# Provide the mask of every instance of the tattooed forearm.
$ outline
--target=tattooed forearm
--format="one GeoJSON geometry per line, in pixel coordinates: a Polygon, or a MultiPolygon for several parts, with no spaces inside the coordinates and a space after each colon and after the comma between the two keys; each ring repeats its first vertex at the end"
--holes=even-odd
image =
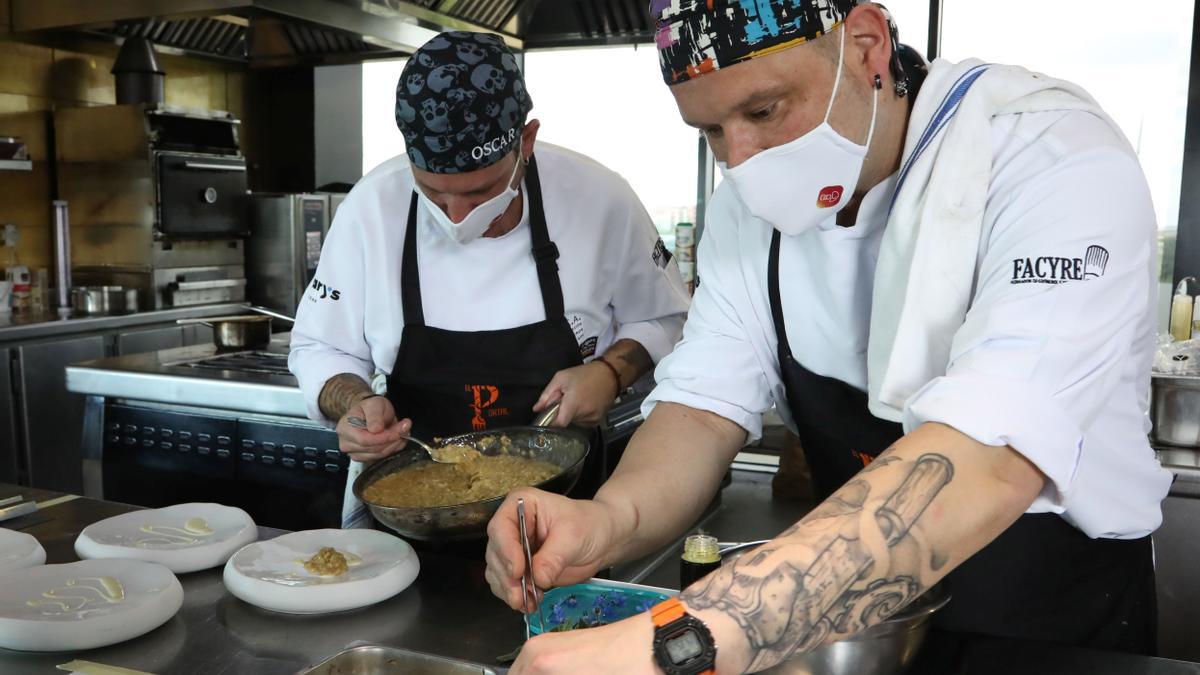
{"type": "Polygon", "coordinates": [[[318,406],[321,411],[328,419],[339,420],[356,404],[363,399],[373,395],[370,385],[359,376],[351,374],[339,374],[329,379],[321,390],[318,399],[318,406]]]}
{"type": "Polygon", "coordinates": [[[646,349],[637,341],[626,338],[616,341],[603,355],[604,359],[612,364],[621,373],[621,382],[623,386],[629,386],[644,374],[653,368],[653,360],[646,349]]]}
{"type": "Polygon", "coordinates": [[[901,459],[893,455],[883,455],[875,459],[862,470],[859,475],[869,473],[886,467],[891,464],[901,461],[901,459]]]}
{"type": "Polygon", "coordinates": [[[770,668],[798,651],[809,651],[833,636],[850,634],[887,618],[925,590],[921,582],[922,569],[906,556],[893,556],[894,549],[907,539],[910,531],[931,503],[953,478],[954,470],[948,457],[930,452],[911,462],[892,457],[875,469],[896,471],[894,488],[883,490],[862,477],[851,481],[779,539],[726,566],[683,593],[684,602],[693,610],[715,609],[733,618],[747,637],[751,649],[749,671],[770,668]]]}

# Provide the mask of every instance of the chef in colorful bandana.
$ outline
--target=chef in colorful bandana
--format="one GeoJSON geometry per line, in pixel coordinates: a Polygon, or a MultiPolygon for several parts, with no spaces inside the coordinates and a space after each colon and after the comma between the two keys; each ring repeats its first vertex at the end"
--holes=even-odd
{"type": "MultiPolygon", "coordinates": [[[[1077,86],[1023,69],[977,61],[927,63],[904,45],[883,6],[851,0],[655,0],[652,4],[663,76],[685,121],[707,135],[725,179],[712,198],[697,256],[700,283],[681,343],[656,371],[658,385],[645,404],[646,418],[612,477],[593,500],[577,501],[532,490],[515,492],[490,525],[488,578],[498,596],[520,609],[522,562],[513,499],[523,497],[535,536],[532,580],[542,589],[575,582],[676,541],[701,515],[739,449],[762,434],[762,415],[774,406],[799,437],[823,502],[791,527],[646,614],[602,628],[538,638],[526,645],[513,673],[731,673],[763,670],[834,641],[848,638],[908,607],[935,608],[936,638],[926,658],[948,657],[962,636],[980,635],[1150,654],[1155,648],[1155,584],[1150,535],[1159,525],[1172,476],[1160,467],[1146,438],[1149,371],[1154,341],[1156,226],[1146,182],[1133,150],[1109,117],[1077,86]]],[[[943,662],[917,672],[958,672],[943,662]]]]}
{"type": "MultiPolygon", "coordinates": [[[[358,182],[336,214],[312,284],[298,307],[289,360],[314,418],[336,424],[343,451],[359,462],[379,460],[405,448],[404,434],[426,439],[527,424],[556,402],[562,406],[551,424],[596,427],[619,393],[652,368],[678,341],[690,300],[675,263],[664,248],[644,207],[623,178],[585,156],[537,140],[540,121],[527,119],[533,104],[515,57],[499,37],[489,34],[449,31],[430,40],[409,59],[397,84],[395,115],[408,152],[382,164],[358,182]]],[[[344,525],[362,511],[348,507],[344,525]]]]}

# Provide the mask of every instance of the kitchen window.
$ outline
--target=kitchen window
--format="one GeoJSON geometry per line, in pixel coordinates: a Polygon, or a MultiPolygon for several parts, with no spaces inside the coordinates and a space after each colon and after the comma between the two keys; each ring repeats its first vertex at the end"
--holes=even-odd
{"type": "MultiPolygon", "coordinates": [[[[640,198],[669,246],[673,242],[674,224],[695,219],[698,132],[682,123],[673,100],[660,75],[656,53],[651,45],[533,51],[525,55],[526,82],[535,104],[529,118],[541,120],[538,140],[562,146],[590,157],[625,177],[640,198]]],[[[394,122],[394,90],[406,59],[366,62],[363,67],[363,174],[404,150],[403,138],[394,122]]]]}
{"type": "Polygon", "coordinates": [[[362,96],[363,174],[366,174],[387,160],[405,151],[404,139],[395,122],[395,89],[407,59],[365,61],[362,67],[362,96]]]}
{"type": "Polygon", "coordinates": [[[900,41],[912,47],[924,56],[928,57],[929,0],[888,0],[882,3],[892,15],[897,25],[900,41]]]}
{"type": "Polygon", "coordinates": [[[1038,0],[1008,0],[1000,10],[996,3],[979,0],[944,0],[942,22],[942,55],[955,61],[975,56],[987,61],[1019,65],[1082,85],[1118,123],[1136,150],[1149,182],[1158,220],[1160,252],[1160,308],[1159,325],[1165,328],[1174,262],[1174,243],[1178,223],[1194,7],[1192,0],[1160,0],[1150,12],[1137,13],[1127,0],[1093,0],[1087,3],[1038,0]]]}
{"type": "Polygon", "coordinates": [[[637,193],[669,247],[673,242],[675,224],[682,221],[695,222],[698,132],[683,123],[668,88],[662,80],[656,50],[650,45],[531,51],[525,55],[526,81],[535,106],[531,115],[542,121],[538,139],[583,153],[622,175],[637,193]]]}

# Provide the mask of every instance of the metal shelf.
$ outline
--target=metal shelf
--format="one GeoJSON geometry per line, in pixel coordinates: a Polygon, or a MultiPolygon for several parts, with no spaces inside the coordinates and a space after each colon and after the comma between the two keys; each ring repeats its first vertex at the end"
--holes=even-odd
{"type": "Polygon", "coordinates": [[[32,160],[0,160],[0,170],[7,170],[28,171],[32,170],[32,160]]]}

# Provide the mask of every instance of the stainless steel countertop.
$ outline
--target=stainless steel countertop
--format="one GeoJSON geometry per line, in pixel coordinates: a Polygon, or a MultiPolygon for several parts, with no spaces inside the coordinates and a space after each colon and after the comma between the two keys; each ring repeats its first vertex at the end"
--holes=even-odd
{"type": "Polygon", "coordinates": [[[23,341],[65,335],[113,330],[134,326],[173,322],[178,319],[206,317],[244,313],[246,305],[242,302],[179,308],[122,315],[106,316],[91,316],[61,319],[52,312],[37,314],[13,314],[0,316],[0,343],[23,341]]]}
{"type": "MultiPolygon", "coordinates": [[[[217,351],[211,344],[158,351],[149,353],[101,359],[75,364],[66,368],[66,386],[69,391],[90,395],[178,405],[233,410],[243,412],[306,418],[306,405],[295,378],[290,376],[191,368],[185,364],[213,356],[217,351]]],[[[282,354],[288,354],[290,333],[275,334],[272,344],[265,351],[282,354]]]]}
{"type": "MultiPolygon", "coordinates": [[[[76,658],[166,675],[269,675],[294,673],[353,644],[366,642],[416,650],[486,664],[515,648],[524,638],[521,618],[492,597],[483,578],[483,566],[477,556],[421,551],[421,573],[411,588],[380,604],[360,610],[322,616],[294,616],[262,611],[231,596],[224,590],[220,568],[181,576],[185,597],[181,611],[165,625],[140,638],[106,648],[76,653],[33,654],[0,650],[0,672],[9,675],[54,674],[54,666],[76,658]]],[[[1151,675],[1200,674],[1197,664],[1026,642],[983,640],[972,643],[953,667],[930,671],[953,675],[996,675],[1021,672],[1088,673],[1095,675],[1151,675]]],[[[810,503],[772,500],[769,475],[738,471],[706,518],[704,528],[722,540],[746,541],[768,538],[809,509],[810,503]]],[[[94,522],[138,507],[80,498],[3,523],[7,527],[32,534],[45,546],[50,564],[74,561],[73,543],[81,529],[94,522]]],[[[668,587],[677,586],[677,557],[666,555],[643,583],[668,587]]],[[[59,494],[0,483],[0,500],[18,493],[39,501],[59,494]]],[[[935,655],[941,640],[955,638],[934,632],[926,650],[935,655]]],[[[281,531],[260,528],[260,538],[276,537],[281,531]]],[[[618,568],[612,578],[626,580],[618,568]]]]}
{"type": "MultiPolygon", "coordinates": [[[[0,672],[6,675],[52,673],[55,665],[77,658],[165,675],[289,674],[316,663],[358,641],[412,649],[495,666],[495,657],[511,652],[524,640],[523,620],[492,596],[483,577],[482,553],[458,551],[452,553],[420,552],[422,570],[413,586],[389,600],[361,610],[318,616],[293,616],[261,610],[235,598],[224,590],[221,568],[179,576],[185,592],[183,608],[170,622],[143,637],[113,646],[84,652],[39,654],[0,650],[0,672]]],[[[812,505],[774,502],[770,498],[770,476],[736,471],[734,483],[725,489],[722,499],[709,510],[705,528],[722,538],[760,539],[775,534],[812,505]]],[[[139,507],[80,498],[6,522],[2,526],[32,534],[47,548],[47,564],[77,561],[72,545],[79,532],[89,524],[139,507]]],[[[667,555],[654,576],[663,586],[678,586],[677,556],[667,555]]],[[[56,493],[0,484],[0,499],[19,493],[37,501],[55,497],[56,493]]],[[[281,531],[260,527],[260,538],[276,537],[281,531]]],[[[615,569],[613,578],[628,579],[615,569]]]]}
{"type": "MultiPolygon", "coordinates": [[[[145,636],[109,647],[77,653],[25,653],[0,650],[0,672],[9,675],[54,674],[54,666],[76,658],[165,675],[290,674],[321,661],[356,641],[367,641],[493,664],[496,657],[515,649],[524,638],[522,618],[492,597],[483,578],[483,564],[465,558],[433,553],[421,553],[422,570],[413,586],[391,599],[361,610],[316,616],[296,616],[263,611],[233,597],[224,588],[221,568],[179,576],[186,595],[180,612],[166,624],[145,636]]],[[[75,561],[73,542],[85,525],[138,507],[81,498],[3,523],[7,527],[32,534],[46,547],[49,564],[75,561]]],[[[0,498],[28,491],[15,486],[0,485],[0,498]]],[[[281,531],[260,527],[261,540],[277,536],[281,531]]],[[[32,497],[44,499],[51,495],[43,492],[32,497]]]]}

